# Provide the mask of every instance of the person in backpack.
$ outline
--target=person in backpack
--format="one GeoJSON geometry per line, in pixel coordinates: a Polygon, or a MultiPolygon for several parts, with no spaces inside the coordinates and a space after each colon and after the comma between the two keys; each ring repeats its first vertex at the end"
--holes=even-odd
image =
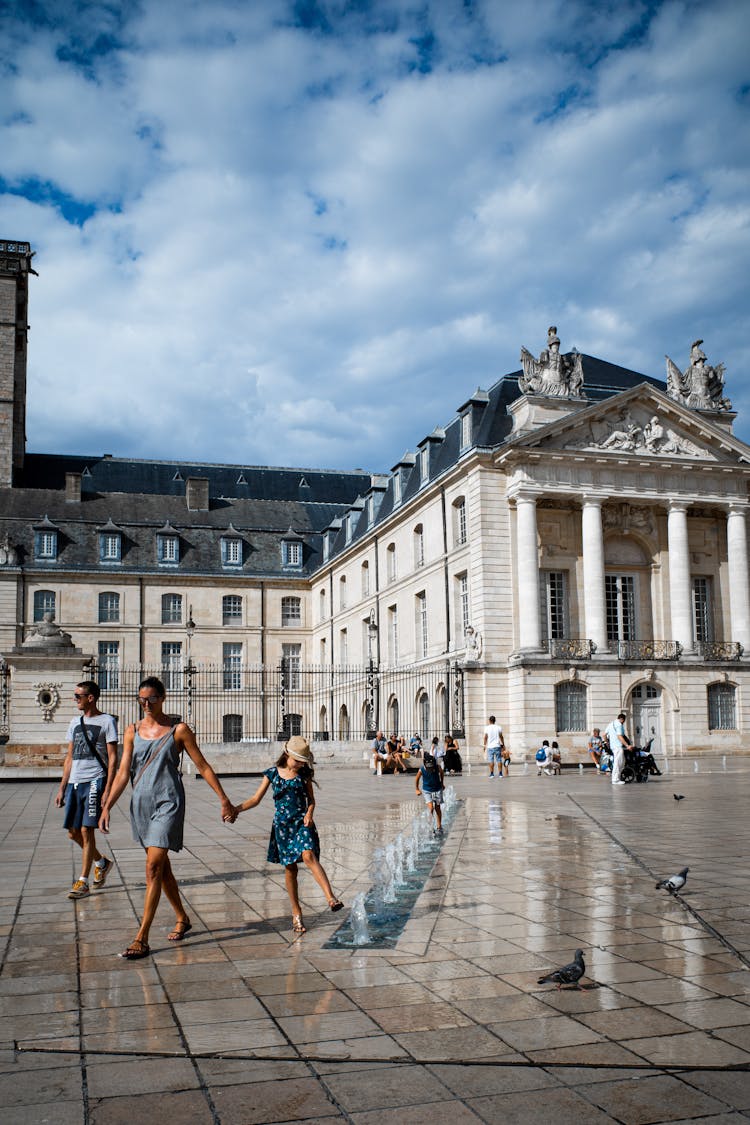
{"type": "Polygon", "coordinates": [[[443,771],[431,754],[425,752],[422,765],[416,775],[416,792],[418,796],[422,793],[431,815],[435,817],[436,826],[433,832],[437,835],[442,835],[442,810],[444,783],[443,771]]]}
{"type": "Polygon", "coordinates": [[[89,680],[77,684],[74,695],[79,714],[70,722],[67,734],[68,746],[60,786],[54,802],[57,807],[65,807],[64,825],[69,836],[82,850],[81,874],[68,893],[68,898],[74,900],[86,897],[90,894],[89,881],[92,865],[94,869],[93,885],[96,890],[102,888],[114,861],[105,857],[97,848],[95,831],[115,774],[117,762],[117,726],[114,717],[99,710],[97,705],[100,693],[99,684],[89,680]]]}

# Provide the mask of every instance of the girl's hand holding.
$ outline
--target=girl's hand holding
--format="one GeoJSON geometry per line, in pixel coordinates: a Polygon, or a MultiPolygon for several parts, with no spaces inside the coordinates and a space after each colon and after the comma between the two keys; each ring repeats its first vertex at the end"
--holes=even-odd
{"type": "Polygon", "coordinates": [[[222,819],[224,823],[234,823],[236,820],[240,810],[228,800],[222,801],[222,819]]]}
{"type": "Polygon", "coordinates": [[[313,812],[310,808],[305,814],[303,821],[303,825],[309,828],[313,821],[313,812]]]}

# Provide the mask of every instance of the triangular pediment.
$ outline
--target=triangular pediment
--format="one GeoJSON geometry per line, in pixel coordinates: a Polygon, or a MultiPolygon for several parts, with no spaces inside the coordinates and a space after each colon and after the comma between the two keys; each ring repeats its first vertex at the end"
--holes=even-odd
{"type": "Polygon", "coordinates": [[[556,455],[566,452],[578,458],[590,456],[600,458],[666,461],[684,461],[720,464],[750,463],[750,448],[707,417],[706,412],[699,412],[680,405],[652,385],[644,383],[588,408],[568,414],[531,433],[519,436],[508,444],[517,452],[525,450],[556,455]]]}

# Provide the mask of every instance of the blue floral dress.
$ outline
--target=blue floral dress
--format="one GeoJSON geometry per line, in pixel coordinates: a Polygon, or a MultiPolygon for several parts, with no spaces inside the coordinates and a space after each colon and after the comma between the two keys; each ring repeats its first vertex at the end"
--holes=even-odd
{"type": "Polygon", "coordinates": [[[267,856],[267,861],[287,865],[300,861],[303,851],[311,850],[318,859],[320,855],[320,841],[314,824],[307,827],[302,823],[308,806],[307,784],[299,775],[292,779],[283,779],[275,765],[264,772],[264,776],[270,780],[275,806],[274,820],[271,830],[267,856]]]}

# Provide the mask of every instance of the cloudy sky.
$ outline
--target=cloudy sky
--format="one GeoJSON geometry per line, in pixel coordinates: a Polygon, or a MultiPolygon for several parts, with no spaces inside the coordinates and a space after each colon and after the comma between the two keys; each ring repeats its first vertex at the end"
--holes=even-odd
{"type": "Polygon", "coordinates": [[[4,7],[1,75],[0,237],[30,240],[39,277],[31,279],[28,443],[30,450],[386,470],[437,424],[447,422],[472,391],[518,368],[521,344],[538,355],[550,324],[557,324],[562,344],[662,378],[666,352],[684,369],[692,340],[701,336],[710,361],[727,363],[727,392],[740,412],[735,432],[750,441],[749,206],[750,5],[744,0],[227,0],[17,1],[4,7]]]}

